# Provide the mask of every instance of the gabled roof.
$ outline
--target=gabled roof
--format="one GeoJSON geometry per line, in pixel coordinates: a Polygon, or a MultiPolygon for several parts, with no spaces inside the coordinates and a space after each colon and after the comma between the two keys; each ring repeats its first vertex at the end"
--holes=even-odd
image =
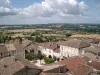
{"type": "Polygon", "coordinates": [[[33,42],[29,40],[26,40],[22,41],[22,46],[25,47],[26,47],[32,43],[33,42]]]}
{"type": "MultiPolygon", "coordinates": [[[[29,61],[26,60],[26,59],[22,58],[21,57],[18,59],[17,58],[12,56],[12,57],[3,58],[2,60],[0,60],[0,73],[1,75],[20,75],[19,72],[23,72],[24,74],[23,75],[27,75],[25,74],[28,71],[28,69],[25,69],[26,67],[29,68],[29,69],[32,68],[34,70],[33,73],[35,70],[42,70],[33,64],[31,64],[29,61]],[[19,59],[21,59],[20,61],[19,59]],[[30,64],[31,64],[31,65],[30,64]],[[27,71],[26,70],[27,70],[27,71]],[[17,73],[18,73],[18,74],[17,73]]],[[[32,73],[31,75],[33,75],[32,73]]],[[[22,75],[22,74],[21,75],[22,75]]]]}
{"type": "Polygon", "coordinates": [[[5,45],[8,51],[12,51],[16,50],[15,46],[13,45],[15,44],[7,44],[5,45]]]}
{"type": "Polygon", "coordinates": [[[71,75],[87,75],[92,72],[93,72],[93,68],[85,64],[79,63],[78,63],[72,68],[71,72],[70,70],[68,74],[71,75]]]}
{"type": "Polygon", "coordinates": [[[24,50],[22,44],[18,43],[14,43],[12,44],[0,44],[0,53],[3,53],[11,51],[20,50],[24,50]]]}
{"type": "Polygon", "coordinates": [[[89,45],[91,44],[83,40],[73,39],[71,40],[70,40],[63,42],[65,41],[61,42],[61,45],[67,46],[75,48],[80,48],[78,49],[83,48],[91,46],[89,45]]]}
{"type": "Polygon", "coordinates": [[[18,43],[14,43],[14,45],[17,51],[18,50],[24,50],[23,46],[21,45],[23,44],[18,43]]]}
{"type": "Polygon", "coordinates": [[[98,54],[100,51],[100,47],[96,46],[92,46],[85,48],[85,50],[90,52],[98,54]]]}
{"type": "Polygon", "coordinates": [[[67,75],[69,74],[61,73],[42,73],[39,75],[67,75]]]}
{"type": "Polygon", "coordinates": [[[75,57],[71,58],[57,62],[56,64],[63,65],[65,64],[67,69],[70,71],[76,64],[80,62],[80,63],[85,64],[87,64],[87,59],[86,59],[83,57],[75,57]]]}
{"type": "Polygon", "coordinates": [[[46,43],[42,43],[38,45],[41,46],[45,48],[52,49],[53,51],[58,53],[59,51],[60,53],[60,46],[54,42],[50,42],[46,43]]]}
{"type": "Polygon", "coordinates": [[[1,60],[0,61],[0,74],[3,75],[1,74],[8,75],[12,75],[23,68],[25,67],[19,62],[14,62],[13,58],[14,60],[14,57],[8,57],[6,58],[5,58],[1,60]]]}
{"type": "Polygon", "coordinates": [[[40,68],[33,63],[31,63],[26,59],[24,59],[24,58],[20,56],[17,56],[14,58],[21,62],[24,66],[28,66],[30,68],[40,69],[42,68],[40,68]]]}
{"type": "Polygon", "coordinates": [[[30,50],[34,49],[38,49],[38,44],[33,43],[31,44],[24,49],[28,50],[26,49],[30,50]]]}
{"type": "Polygon", "coordinates": [[[66,70],[66,66],[64,65],[58,65],[54,63],[55,64],[52,64],[41,66],[41,69],[43,69],[43,72],[46,73],[64,73],[68,70],[66,70]]]}
{"type": "Polygon", "coordinates": [[[90,66],[91,66],[96,69],[99,70],[100,70],[100,62],[94,61],[93,60],[91,64],[90,62],[90,66]]]}
{"type": "Polygon", "coordinates": [[[8,51],[5,45],[4,44],[0,44],[0,53],[3,53],[8,51]]]}

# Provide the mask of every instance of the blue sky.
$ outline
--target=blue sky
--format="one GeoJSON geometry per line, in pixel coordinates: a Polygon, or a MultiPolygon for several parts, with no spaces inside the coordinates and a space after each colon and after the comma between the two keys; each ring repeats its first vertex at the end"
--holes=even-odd
{"type": "Polygon", "coordinates": [[[100,23],[100,0],[0,0],[0,24],[36,24],[40,23],[38,24],[45,23],[100,23]]]}

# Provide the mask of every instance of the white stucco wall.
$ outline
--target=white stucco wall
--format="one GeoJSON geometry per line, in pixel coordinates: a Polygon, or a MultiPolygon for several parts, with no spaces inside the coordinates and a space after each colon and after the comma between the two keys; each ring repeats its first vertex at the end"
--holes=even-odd
{"type": "Polygon", "coordinates": [[[41,46],[39,46],[39,50],[43,53],[42,54],[46,55],[47,58],[50,54],[52,57],[54,56],[58,58],[60,57],[60,53],[57,53],[55,52],[51,49],[45,48],[41,46]]]}
{"type": "Polygon", "coordinates": [[[78,48],[74,48],[66,46],[60,45],[60,54],[62,58],[63,56],[66,57],[78,56],[79,54],[79,49],[78,48]]]}
{"type": "Polygon", "coordinates": [[[63,56],[66,57],[71,57],[81,55],[79,53],[79,49],[78,48],[74,48],[66,46],[60,45],[60,53],[57,53],[55,52],[51,49],[45,48],[41,46],[39,46],[39,49],[42,53],[43,54],[47,56],[47,58],[50,54],[52,57],[54,56],[58,58],[63,58],[63,56]]]}

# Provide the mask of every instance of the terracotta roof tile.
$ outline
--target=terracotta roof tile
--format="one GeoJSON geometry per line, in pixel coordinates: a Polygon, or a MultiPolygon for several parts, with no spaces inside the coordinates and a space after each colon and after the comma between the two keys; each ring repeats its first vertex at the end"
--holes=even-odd
{"type": "Polygon", "coordinates": [[[41,46],[45,48],[51,49],[56,52],[59,52],[60,50],[61,49],[58,47],[61,47],[57,44],[53,42],[50,42],[46,43],[42,43],[38,45],[41,46]]]}
{"type": "Polygon", "coordinates": [[[61,65],[65,64],[67,68],[67,69],[71,70],[76,64],[80,62],[80,63],[87,64],[87,60],[86,60],[82,57],[83,58],[79,57],[74,57],[72,58],[71,58],[57,62],[56,64],[61,64],[61,65]]]}
{"type": "Polygon", "coordinates": [[[93,72],[93,68],[85,64],[77,63],[79,64],[76,64],[73,68],[69,73],[69,74],[74,75],[87,75],[92,72],[93,72]]]}
{"type": "Polygon", "coordinates": [[[98,70],[100,70],[100,62],[95,61],[91,61],[93,62],[89,65],[98,70]]]}

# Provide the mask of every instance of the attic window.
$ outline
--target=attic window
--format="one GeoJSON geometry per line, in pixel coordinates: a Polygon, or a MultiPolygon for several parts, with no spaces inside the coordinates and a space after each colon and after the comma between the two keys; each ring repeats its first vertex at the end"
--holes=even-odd
{"type": "Polygon", "coordinates": [[[7,68],[7,65],[4,65],[4,68],[7,68]]]}

